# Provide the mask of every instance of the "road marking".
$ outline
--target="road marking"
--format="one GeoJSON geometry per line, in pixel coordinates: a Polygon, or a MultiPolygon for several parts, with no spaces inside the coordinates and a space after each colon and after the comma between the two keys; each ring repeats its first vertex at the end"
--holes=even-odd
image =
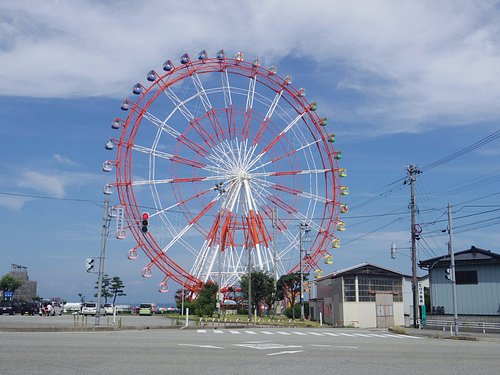
{"type": "Polygon", "coordinates": [[[277,331],[278,334],[285,335],[292,335],[290,333],[281,331],[277,331]]]}
{"type": "Polygon", "coordinates": [[[241,334],[241,332],[232,330],[228,331],[232,334],[241,334]]]}
{"type": "Polygon", "coordinates": [[[224,332],[221,330],[213,330],[213,333],[219,334],[223,334],[224,332]]]}
{"type": "Polygon", "coordinates": [[[358,349],[358,347],[356,346],[334,346],[335,348],[348,349],[358,349]]]}
{"type": "Polygon", "coordinates": [[[244,331],[245,333],[253,335],[258,334],[256,332],[252,331],[244,331]]]}
{"type": "Polygon", "coordinates": [[[332,347],[332,345],[328,344],[311,344],[311,346],[316,347],[332,347]]]}
{"type": "Polygon", "coordinates": [[[198,329],[197,332],[200,333],[207,333],[207,331],[203,329],[198,329]]]}
{"type": "Polygon", "coordinates": [[[294,333],[292,334],[299,335],[307,335],[307,334],[302,332],[298,332],[295,331],[291,333],[294,333]]]}
{"type": "Polygon", "coordinates": [[[178,346],[182,346],[197,347],[201,348],[218,349],[223,349],[225,348],[209,345],[203,345],[189,344],[185,344],[179,343],[178,346]]]}
{"type": "Polygon", "coordinates": [[[315,332],[308,332],[308,334],[316,336],[323,336],[323,334],[315,332]]]}
{"type": "Polygon", "coordinates": [[[298,348],[302,348],[302,346],[294,345],[286,345],[269,342],[263,342],[261,343],[249,343],[233,344],[234,346],[243,347],[259,350],[282,349],[298,348]]]}
{"type": "Polygon", "coordinates": [[[340,335],[349,337],[353,337],[354,335],[353,334],[343,333],[337,333],[340,335]]]}
{"type": "Polygon", "coordinates": [[[261,333],[268,335],[274,335],[274,333],[273,332],[265,331],[261,331],[261,333]]]}
{"type": "Polygon", "coordinates": [[[323,334],[331,336],[337,337],[340,335],[333,333],[327,332],[323,332],[323,334]]]}
{"type": "Polygon", "coordinates": [[[296,351],[285,351],[273,353],[271,353],[265,354],[269,356],[270,356],[286,354],[293,354],[303,352],[303,350],[298,350],[296,351]]]}
{"type": "Polygon", "coordinates": [[[378,334],[367,334],[370,336],[383,338],[387,338],[386,336],[378,334]]]}
{"type": "Polygon", "coordinates": [[[387,337],[392,337],[400,339],[402,339],[405,337],[402,335],[397,335],[389,334],[384,335],[387,337]]]}
{"type": "Polygon", "coordinates": [[[366,334],[357,333],[353,334],[356,336],[365,337],[370,337],[370,336],[366,334]]]}

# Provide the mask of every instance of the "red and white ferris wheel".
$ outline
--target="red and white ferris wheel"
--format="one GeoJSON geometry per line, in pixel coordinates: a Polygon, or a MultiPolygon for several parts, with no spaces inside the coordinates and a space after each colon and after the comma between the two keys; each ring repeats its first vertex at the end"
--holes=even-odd
{"type": "Polygon", "coordinates": [[[112,128],[122,132],[107,142],[106,149],[116,149],[116,159],[104,162],[103,170],[110,171],[116,167],[116,181],[105,185],[105,193],[111,194],[116,186],[121,206],[125,208],[125,222],[138,244],[128,252],[129,259],[137,259],[139,248],[146,254],[147,262],[141,273],[145,277],[151,277],[155,268],[161,271],[160,293],[168,290],[168,281],[172,280],[194,292],[205,282],[213,281],[225,288],[238,286],[240,279],[249,269],[266,271],[278,277],[286,273],[298,271],[301,257],[304,272],[321,273],[321,263],[332,263],[331,249],[341,246],[334,232],[345,228],[338,214],[347,212],[347,206],[339,201],[340,196],[349,192],[339,181],[345,175],[345,169],[337,167],[342,152],[334,149],[335,137],[326,118],[318,116],[316,103],[307,101],[304,88],[293,88],[291,76],[280,78],[275,67],[263,68],[257,58],[250,62],[245,61],[241,52],[230,58],[221,50],[212,58],[203,50],[195,60],[185,53],[177,64],[167,60],[159,71],[151,70],[146,77],[146,83],[137,83],[132,90],[135,96],[123,101],[121,108],[127,116],[113,120],[112,128]],[[310,241],[304,243],[301,230],[306,226],[310,241]],[[146,229],[142,223],[145,212],[148,216],[146,229]]]}

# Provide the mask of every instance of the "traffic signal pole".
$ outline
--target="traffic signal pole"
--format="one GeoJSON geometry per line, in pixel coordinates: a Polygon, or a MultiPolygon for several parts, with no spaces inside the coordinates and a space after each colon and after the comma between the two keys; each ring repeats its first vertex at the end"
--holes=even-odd
{"type": "Polygon", "coordinates": [[[96,310],[95,321],[95,325],[99,326],[100,321],[101,305],[102,291],[102,285],[104,270],[104,265],[106,244],[109,233],[109,225],[110,221],[109,214],[109,202],[108,198],[105,198],[104,203],[103,225],[102,229],[101,240],[101,254],[99,258],[98,284],[96,310]]]}

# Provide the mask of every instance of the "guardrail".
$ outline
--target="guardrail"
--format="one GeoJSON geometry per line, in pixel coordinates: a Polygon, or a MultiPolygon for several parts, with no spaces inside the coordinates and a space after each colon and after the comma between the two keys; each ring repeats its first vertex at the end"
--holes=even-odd
{"type": "MultiPolygon", "coordinates": [[[[458,321],[457,323],[459,331],[474,332],[483,332],[481,333],[493,332],[500,333],[500,323],[481,322],[463,321],[458,321]]],[[[454,323],[452,320],[427,320],[426,323],[425,328],[435,327],[440,328],[444,331],[448,329],[452,330],[454,323]]]]}
{"type": "Polygon", "coordinates": [[[257,320],[253,319],[243,319],[237,318],[233,319],[223,318],[207,318],[201,317],[197,323],[198,326],[226,327],[237,326],[252,326],[256,325],[264,327],[293,327],[296,325],[292,319],[282,319],[258,318],[257,320]]]}

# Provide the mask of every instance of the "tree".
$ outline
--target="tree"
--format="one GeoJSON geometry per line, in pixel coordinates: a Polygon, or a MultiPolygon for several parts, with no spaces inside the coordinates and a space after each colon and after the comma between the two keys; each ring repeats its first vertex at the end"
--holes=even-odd
{"type": "MultiPolygon", "coordinates": [[[[107,274],[104,274],[102,278],[101,296],[105,299],[104,303],[107,303],[107,299],[113,297],[113,295],[110,291],[109,289],[111,280],[107,274]]],[[[98,290],[98,280],[94,289],[98,290]]],[[[98,293],[94,293],[94,297],[98,298],[98,293]]]]}
{"type": "Polygon", "coordinates": [[[109,288],[109,292],[112,294],[113,300],[113,305],[115,305],[115,303],[117,296],[126,296],[126,292],[125,294],[124,291],[125,286],[119,276],[114,276],[111,280],[109,288]]]}
{"type": "Polygon", "coordinates": [[[0,287],[3,292],[4,300],[6,292],[15,292],[15,290],[19,288],[23,283],[23,282],[9,273],[9,274],[4,275],[0,281],[0,287]]]}
{"type": "MultiPolygon", "coordinates": [[[[270,306],[272,306],[274,289],[274,282],[272,276],[268,273],[262,271],[252,272],[251,277],[251,299],[255,306],[260,307],[266,307],[269,309],[270,306]]],[[[241,290],[244,297],[248,300],[248,275],[242,275],[240,283],[241,290]]],[[[259,315],[262,315],[259,308],[259,315]]]]}
{"type": "Polygon", "coordinates": [[[284,300],[287,307],[290,306],[292,310],[292,318],[295,319],[295,307],[297,294],[300,293],[300,273],[294,273],[282,275],[279,279],[277,283],[277,294],[279,299],[284,300]]]}
{"type": "Polygon", "coordinates": [[[200,316],[209,315],[207,316],[212,316],[215,310],[216,306],[216,295],[218,288],[217,284],[210,281],[203,285],[201,290],[199,291],[197,301],[196,299],[197,311],[200,316]]]}

